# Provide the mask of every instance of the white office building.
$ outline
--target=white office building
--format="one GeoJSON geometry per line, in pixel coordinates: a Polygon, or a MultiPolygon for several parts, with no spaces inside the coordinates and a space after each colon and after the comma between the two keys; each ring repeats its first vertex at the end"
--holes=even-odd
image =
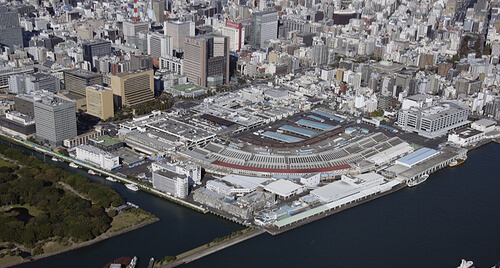
{"type": "Polygon", "coordinates": [[[107,170],[111,170],[119,166],[119,157],[89,145],[82,144],[76,147],[76,159],[85,162],[95,165],[103,169],[107,170]]]}
{"type": "Polygon", "coordinates": [[[159,58],[163,56],[172,56],[173,45],[172,41],[172,37],[162,34],[154,32],[152,33],[148,33],[147,37],[148,45],[148,53],[151,57],[155,58],[159,58]]]}

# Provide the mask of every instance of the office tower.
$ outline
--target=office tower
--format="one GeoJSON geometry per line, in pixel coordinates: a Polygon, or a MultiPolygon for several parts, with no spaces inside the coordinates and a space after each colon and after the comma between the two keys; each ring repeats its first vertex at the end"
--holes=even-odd
{"type": "Polygon", "coordinates": [[[16,48],[23,48],[23,39],[22,32],[21,28],[19,24],[19,18],[17,10],[9,10],[8,7],[3,4],[0,7],[0,46],[5,46],[9,47],[12,53],[16,48]]]}
{"type": "Polygon", "coordinates": [[[226,21],[225,25],[222,29],[222,35],[227,36],[230,38],[230,50],[233,51],[239,51],[244,43],[245,31],[245,29],[243,28],[241,23],[226,21]]]}
{"type": "Polygon", "coordinates": [[[251,46],[255,48],[262,48],[266,47],[265,44],[266,41],[277,38],[278,24],[278,16],[277,11],[265,11],[261,12],[257,12],[252,14],[252,25],[251,46]]]}
{"type": "Polygon", "coordinates": [[[171,56],[172,54],[172,37],[158,33],[154,32],[152,33],[148,33],[147,40],[148,38],[148,54],[153,58],[158,59],[162,56],[171,56]]]}
{"type": "Polygon", "coordinates": [[[114,116],[113,93],[112,89],[110,88],[97,85],[92,86],[86,86],[86,99],[87,111],[86,113],[100,118],[104,120],[114,116]]]}
{"type": "Polygon", "coordinates": [[[173,49],[178,53],[184,52],[184,43],[186,36],[195,36],[195,30],[194,23],[190,22],[170,21],[165,21],[164,26],[164,31],[165,35],[171,36],[172,38],[173,49]]]}
{"type": "MultiPolygon", "coordinates": [[[[63,140],[75,137],[77,135],[76,116],[76,105],[74,102],[66,100],[48,92],[37,91],[32,93],[29,95],[20,95],[16,96],[16,101],[24,101],[24,104],[28,106],[32,105],[35,122],[36,132],[36,138],[41,141],[49,144],[52,146],[57,146],[62,145],[63,140]]],[[[27,109],[31,109],[31,107],[26,107],[27,109]]],[[[30,111],[26,114],[29,115],[30,111]]]]}
{"type": "Polygon", "coordinates": [[[93,85],[103,85],[102,75],[81,69],[72,69],[74,70],[64,71],[64,77],[65,89],[69,91],[80,95],[85,97],[86,91],[86,86],[93,85]]]}
{"type": "Polygon", "coordinates": [[[57,93],[60,89],[60,81],[55,77],[51,75],[43,73],[38,73],[34,74],[22,74],[14,75],[9,78],[9,91],[13,93],[18,94],[28,93],[34,91],[43,90],[48,91],[53,93],[57,93]]]}
{"type": "Polygon", "coordinates": [[[152,1],[152,4],[153,16],[152,20],[157,23],[163,23],[165,20],[165,16],[164,12],[166,8],[166,4],[165,1],[152,1]]]}
{"type": "Polygon", "coordinates": [[[114,75],[111,75],[111,87],[113,91],[114,105],[118,107],[127,106],[133,106],[153,100],[154,96],[154,92],[153,69],[141,70],[125,72],[114,75]]]}
{"type": "Polygon", "coordinates": [[[134,36],[140,32],[147,31],[149,30],[149,23],[147,22],[134,22],[126,21],[124,22],[123,23],[123,34],[124,38],[128,43],[130,36],[134,36]]]}
{"type": "Polygon", "coordinates": [[[185,46],[184,67],[184,74],[188,79],[188,81],[205,87],[220,85],[229,83],[229,39],[227,36],[213,35],[207,35],[203,36],[191,36],[186,38],[185,46]]]}
{"type": "Polygon", "coordinates": [[[95,67],[93,59],[93,57],[97,57],[108,56],[111,54],[111,42],[102,40],[98,40],[94,41],[84,42],[82,45],[83,55],[83,59],[86,61],[90,62],[92,67],[94,68],[95,67]]]}

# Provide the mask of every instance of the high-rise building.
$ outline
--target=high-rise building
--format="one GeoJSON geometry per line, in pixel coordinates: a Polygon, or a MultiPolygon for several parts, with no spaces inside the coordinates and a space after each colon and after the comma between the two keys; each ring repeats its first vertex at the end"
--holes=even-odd
{"type": "Polygon", "coordinates": [[[102,40],[94,40],[96,41],[91,41],[83,43],[82,45],[83,55],[83,59],[86,61],[90,62],[92,67],[94,68],[95,66],[94,62],[93,57],[97,57],[108,56],[111,54],[111,42],[102,40]]]}
{"type": "Polygon", "coordinates": [[[165,1],[152,1],[152,5],[153,15],[152,20],[157,23],[162,23],[165,21],[165,17],[166,17],[164,13],[166,8],[166,4],[165,1]]]}
{"type": "Polygon", "coordinates": [[[206,35],[204,36],[192,36],[186,37],[184,61],[184,74],[190,82],[206,87],[229,83],[229,39],[227,36],[213,35],[206,35]]]}
{"type": "Polygon", "coordinates": [[[90,85],[103,85],[103,79],[101,74],[94,73],[83,69],[72,69],[74,70],[64,71],[64,81],[66,90],[80,95],[85,97],[86,91],[86,87],[90,85]]]}
{"type": "Polygon", "coordinates": [[[17,10],[10,10],[3,3],[0,7],[0,46],[6,46],[10,48],[12,53],[15,48],[23,48],[23,39],[22,32],[21,28],[19,24],[19,16],[17,10]]]}
{"type": "Polygon", "coordinates": [[[42,73],[38,73],[34,74],[24,74],[14,75],[9,78],[9,91],[13,93],[18,94],[28,93],[34,91],[43,90],[48,91],[53,93],[57,93],[60,89],[60,81],[55,77],[51,75],[42,73]]]}
{"type": "Polygon", "coordinates": [[[86,113],[100,118],[104,120],[114,116],[113,93],[112,89],[110,88],[97,85],[92,86],[86,86],[86,99],[87,111],[86,113]]]}
{"type": "Polygon", "coordinates": [[[153,69],[147,70],[138,70],[136,71],[119,73],[115,75],[111,75],[111,87],[113,91],[114,105],[118,107],[127,106],[133,106],[153,100],[154,96],[154,90],[153,69]]]}
{"type": "Polygon", "coordinates": [[[222,29],[222,35],[227,36],[230,38],[230,50],[233,51],[239,51],[244,43],[245,31],[245,29],[243,28],[241,23],[226,21],[225,25],[222,29]]]}
{"type": "Polygon", "coordinates": [[[128,43],[130,36],[134,36],[140,32],[147,31],[149,30],[149,23],[147,22],[136,22],[126,21],[124,22],[123,23],[123,34],[124,38],[128,43]]]}
{"type": "Polygon", "coordinates": [[[271,11],[256,12],[252,14],[252,27],[251,42],[251,46],[255,48],[263,48],[267,46],[265,44],[268,40],[277,38],[278,30],[278,16],[277,11],[273,11],[269,10],[271,11]]]}
{"type": "Polygon", "coordinates": [[[172,54],[172,37],[162,34],[155,32],[151,33],[148,33],[147,39],[148,41],[148,54],[153,58],[158,59],[163,56],[171,56],[172,54]]]}
{"type": "Polygon", "coordinates": [[[52,146],[57,146],[62,145],[63,140],[75,137],[77,135],[76,116],[76,105],[74,102],[66,100],[48,92],[38,92],[33,92],[29,95],[18,95],[16,100],[21,100],[25,102],[25,104],[32,104],[36,128],[36,138],[41,141],[49,144],[52,146]]]}
{"type": "Polygon", "coordinates": [[[193,22],[165,21],[164,24],[164,34],[172,37],[173,49],[178,53],[184,52],[184,43],[186,36],[195,36],[195,26],[193,22]]]}

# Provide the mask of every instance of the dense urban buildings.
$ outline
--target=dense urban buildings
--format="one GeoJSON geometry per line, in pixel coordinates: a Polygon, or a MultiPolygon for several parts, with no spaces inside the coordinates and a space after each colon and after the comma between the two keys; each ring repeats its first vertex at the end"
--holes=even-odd
{"type": "Polygon", "coordinates": [[[129,72],[125,72],[113,75],[111,75],[111,82],[110,86],[113,92],[114,98],[114,104],[116,107],[129,106],[133,106],[153,100],[154,95],[153,74],[153,69],[148,70],[140,70],[129,72]]]}
{"type": "Polygon", "coordinates": [[[111,88],[95,85],[91,86],[86,86],[86,98],[87,114],[89,114],[98,117],[103,120],[107,119],[114,116],[113,94],[113,90],[111,88]]]}

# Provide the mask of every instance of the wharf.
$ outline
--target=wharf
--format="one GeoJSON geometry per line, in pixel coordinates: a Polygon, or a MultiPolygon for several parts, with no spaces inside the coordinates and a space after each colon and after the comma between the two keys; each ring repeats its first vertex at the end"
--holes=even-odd
{"type": "Polygon", "coordinates": [[[224,249],[244,241],[265,233],[265,229],[253,229],[245,233],[225,240],[220,242],[213,245],[206,246],[202,246],[189,252],[182,254],[178,255],[178,259],[177,259],[159,267],[166,268],[177,267],[177,266],[191,262],[204,257],[208,255],[224,249]]]}
{"type": "Polygon", "coordinates": [[[398,184],[387,191],[381,192],[363,199],[355,201],[337,208],[333,208],[331,209],[293,223],[289,225],[279,228],[274,225],[270,225],[265,228],[268,233],[272,235],[277,235],[291,230],[318,220],[323,218],[340,212],[354,207],[381,197],[397,191],[402,189],[406,187],[406,183],[398,184]]]}

